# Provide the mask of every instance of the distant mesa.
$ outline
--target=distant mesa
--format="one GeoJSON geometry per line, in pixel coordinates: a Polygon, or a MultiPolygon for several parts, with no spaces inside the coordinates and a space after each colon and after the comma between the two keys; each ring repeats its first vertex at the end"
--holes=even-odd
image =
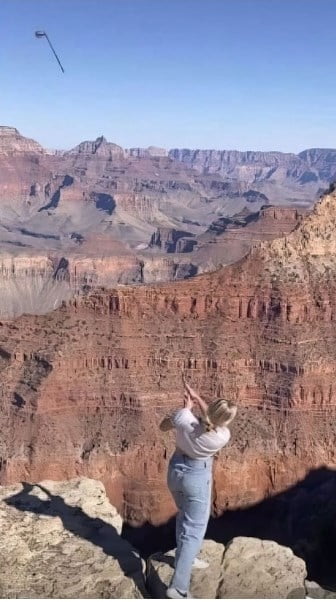
{"type": "Polygon", "coordinates": [[[148,149],[147,149],[150,156],[166,156],[168,155],[168,151],[166,149],[153,146],[149,146],[148,149]]]}
{"type": "Polygon", "coordinates": [[[146,157],[167,157],[168,155],[168,151],[164,148],[157,147],[153,146],[149,146],[148,148],[132,148],[125,152],[133,157],[145,158],[146,157]]]}
{"type": "Polygon", "coordinates": [[[8,126],[0,126],[0,136],[11,136],[15,135],[20,136],[20,134],[18,130],[16,128],[8,126]]]}
{"type": "Polygon", "coordinates": [[[124,155],[124,151],[122,147],[116,144],[107,141],[107,140],[104,136],[100,136],[94,141],[85,141],[81,143],[66,153],[70,155],[84,154],[88,154],[110,156],[118,156],[122,158],[124,155]]]}
{"type": "Polygon", "coordinates": [[[0,126],[0,154],[14,153],[21,152],[30,152],[43,153],[44,151],[43,147],[40,144],[33,140],[22,136],[16,128],[7,126],[0,126]]]}

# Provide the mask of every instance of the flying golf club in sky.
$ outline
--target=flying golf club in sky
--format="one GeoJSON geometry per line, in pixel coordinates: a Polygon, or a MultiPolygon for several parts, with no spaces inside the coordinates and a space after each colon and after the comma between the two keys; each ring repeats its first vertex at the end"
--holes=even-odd
{"type": "Polygon", "coordinates": [[[35,34],[36,38],[40,38],[38,39],[45,37],[56,59],[63,73],[65,72],[63,67],[58,56],[57,55],[46,32],[44,31],[36,31],[35,34]]]}

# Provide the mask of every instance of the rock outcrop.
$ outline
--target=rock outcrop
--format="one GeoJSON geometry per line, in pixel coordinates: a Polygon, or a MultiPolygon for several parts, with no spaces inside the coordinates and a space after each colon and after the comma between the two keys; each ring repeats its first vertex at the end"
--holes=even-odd
{"type": "MultiPolygon", "coordinates": [[[[194,569],[191,584],[191,597],[198,598],[223,599],[239,599],[250,598],[254,599],[293,598],[304,599],[306,596],[305,579],[307,573],[304,561],[294,555],[290,549],[279,545],[271,541],[264,541],[252,538],[239,537],[230,542],[225,549],[223,545],[207,540],[203,543],[202,550],[199,557],[209,562],[209,569],[205,570],[194,569]]],[[[165,590],[169,584],[173,571],[174,554],[169,553],[165,555],[158,554],[149,558],[147,569],[147,586],[153,597],[163,598],[165,590]]]]}
{"type": "Polygon", "coordinates": [[[312,180],[317,177],[329,181],[334,181],[336,172],[336,153],[335,149],[329,149],[313,148],[302,151],[298,156],[309,165],[309,171],[303,176],[306,180],[310,178],[312,180]]]}
{"type": "Polygon", "coordinates": [[[16,128],[12,127],[4,126],[0,126],[0,155],[3,155],[15,153],[43,153],[43,149],[42,146],[33,140],[22,136],[21,135],[16,128]]]}
{"type": "Polygon", "coordinates": [[[0,488],[0,523],[1,529],[0,556],[1,562],[0,595],[4,598],[146,598],[143,574],[143,563],[138,553],[121,536],[121,518],[108,501],[103,487],[99,482],[85,479],[63,483],[48,481],[34,485],[26,484],[0,488]]]}
{"type": "Polygon", "coordinates": [[[305,583],[306,592],[307,592],[306,598],[311,599],[335,599],[336,597],[336,593],[332,591],[323,588],[317,583],[313,581],[306,580],[305,583]]]}
{"type": "Polygon", "coordinates": [[[168,253],[183,252],[189,252],[193,250],[193,246],[197,244],[195,239],[192,238],[192,234],[189,232],[166,228],[158,228],[153,234],[151,238],[149,246],[152,247],[156,247],[163,251],[168,253]],[[192,240],[189,240],[191,236],[192,240]],[[190,247],[188,247],[188,241],[190,247]]]}
{"type": "Polygon", "coordinates": [[[215,269],[221,266],[236,262],[248,253],[252,245],[260,241],[273,239],[285,236],[297,228],[306,212],[294,208],[267,206],[256,212],[243,211],[231,217],[223,217],[216,220],[211,224],[207,231],[196,238],[197,245],[194,250],[193,261],[199,267],[198,273],[215,269]]]}
{"type": "MultiPolygon", "coordinates": [[[[0,543],[1,572],[0,577],[0,595],[4,598],[119,598],[165,598],[165,593],[173,572],[175,550],[151,555],[145,562],[135,548],[122,537],[122,518],[110,503],[101,482],[86,478],[63,482],[47,481],[0,487],[0,524],[2,535],[0,543]]],[[[269,540],[247,537],[235,537],[225,546],[212,540],[204,540],[199,557],[209,562],[210,569],[193,569],[191,584],[191,597],[216,599],[237,598],[335,598],[335,593],[306,578],[307,574],[305,562],[286,547],[269,540]]]]}
{"type": "Polygon", "coordinates": [[[100,136],[94,141],[85,141],[80,144],[67,152],[71,155],[83,154],[94,155],[110,159],[117,158],[124,158],[124,150],[119,146],[113,143],[108,142],[104,136],[100,136]]]}

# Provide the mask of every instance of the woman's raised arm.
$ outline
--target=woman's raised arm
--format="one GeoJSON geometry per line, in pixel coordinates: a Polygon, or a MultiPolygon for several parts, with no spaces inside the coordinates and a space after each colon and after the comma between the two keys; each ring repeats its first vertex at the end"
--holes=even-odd
{"type": "MultiPolygon", "coordinates": [[[[160,430],[164,432],[168,431],[174,428],[175,428],[173,422],[171,418],[171,416],[167,415],[162,421],[159,426],[160,430]]],[[[194,399],[191,397],[190,393],[186,390],[184,394],[184,400],[183,404],[185,408],[191,411],[193,410],[195,403],[194,399]]]]}
{"type": "Polygon", "coordinates": [[[205,416],[207,413],[208,405],[192,388],[186,381],[184,381],[184,385],[188,394],[194,402],[196,402],[200,408],[200,409],[205,416]]]}

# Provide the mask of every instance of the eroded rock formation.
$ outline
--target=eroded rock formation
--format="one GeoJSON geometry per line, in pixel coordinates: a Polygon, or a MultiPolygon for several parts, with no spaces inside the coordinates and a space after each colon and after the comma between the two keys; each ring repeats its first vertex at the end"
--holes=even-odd
{"type": "Polygon", "coordinates": [[[284,235],[293,229],[302,217],[298,207],[312,204],[320,190],[328,185],[334,173],[334,150],[310,149],[299,156],[279,153],[243,153],[227,151],[166,151],[157,147],[125,149],[101,136],[93,141],[85,141],[68,151],[47,151],[36,142],[21,135],[14,127],[1,126],[0,132],[0,262],[4,265],[12,264],[13,271],[0,278],[0,317],[16,316],[23,312],[41,313],[57,307],[75,293],[93,286],[110,287],[119,284],[139,284],[184,279],[236,261],[248,252],[252,242],[284,235]],[[36,279],[31,265],[40,260],[52,268],[36,279]],[[54,282],[54,268],[60,261],[68,263],[67,282],[60,282],[65,270],[58,270],[58,283],[54,282]],[[288,207],[267,208],[270,202],[288,207]],[[175,255],[167,260],[166,253],[175,255]],[[26,264],[25,273],[19,268],[26,264]]]}
{"type": "Polygon", "coordinates": [[[192,238],[192,234],[186,231],[179,231],[174,229],[162,228],[158,228],[151,238],[150,243],[150,247],[156,247],[163,251],[167,252],[167,253],[184,252],[192,251],[195,243],[196,245],[196,240],[192,238]]]}
{"type": "Polygon", "coordinates": [[[35,141],[31,139],[21,136],[19,132],[16,128],[7,126],[0,126],[0,154],[25,153],[29,152],[38,153],[43,153],[43,147],[35,141]]]}
{"type": "Polygon", "coordinates": [[[110,290],[97,290],[70,300],[54,312],[44,316],[23,316],[14,322],[3,321],[1,325],[1,433],[0,451],[2,483],[49,478],[63,479],[81,475],[102,479],[112,501],[129,521],[138,524],[148,520],[158,524],[173,514],[174,506],[166,488],[165,477],[168,459],[173,447],[173,435],[159,433],[158,425],[162,417],[182,401],[182,372],[208,400],[218,395],[238,400],[240,413],[233,427],[232,441],[216,463],[213,507],[214,513],[256,502],[289,486],[304,476],[309,469],[324,464],[334,467],[336,435],[335,421],[336,393],[334,379],[335,362],[336,269],[335,250],[336,197],[334,193],[326,196],[296,230],[281,239],[256,244],[245,258],[230,266],[183,282],[152,286],[123,286],[110,290]]]}
{"type": "Polygon", "coordinates": [[[199,267],[199,273],[238,261],[247,254],[253,243],[264,240],[270,240],[284,236],[295,230],[302,220],[306,212],[290,207],[262,207],[260,211],[251,213],[247,209],[231,217],[222,217],[212,223],[206,232],[197,237],[197,246],[194,250],[193,260],[199,267]]]}
{"type": "Polygon", "coordinates": [[[247,208],[257,211],[267,203],[297,205],[304,204],[311,205],[320,190],[327,187],[334,174],[333,151],[313,150],[307,151],[300,156],[278,153],[242,153],[230,151],[166,151],[154,147],[128,150],[108,141],[102,135],[94,141],[82,142],[70,151],[52,152],[45,150],[37,143],[20,135],[16,129],[2,126],[0,130],[0,242],[4,245],[24,245],[35,248],[37,238],[43,239],[44,248],[64,248],[70,245],[69,240],[74,232],[85,238],[89,235],[107,233],[111,239],[122,242],[134,250],[140,244],[147,244],[156,227],[179,231],[187,230],[193,235],[198,235],[205,231],[216,217],[229,216],[247,208]],[[314,177],[302,179],[303,175],[311,171],[314,177]]]}
{"type": "MultiPolygon", "coordinates": [[[[76,295],[86,294],[95,287],[112,287],[118,285],[151,283],[165,281],[186,279],[197,274],[198,267],[188,256],[184,259],[172,259],[164,255],[135,255],[109,241],[107,253],[97,254],[96,241],[83,243],[82,252],[66,254],[54,253],[46,254],[29,251],[18,254],[0,253],[0,317],[6,319],[12,318],[27,313],[35,315],[48,313],[76,295]]],[[[102,247],[107,241],[100,237],[102,247]]]]}
{"type": "MultiPolygon", "coordinates": [[[[76,294],[86,293],[94,287],[110,287],[120,284],[140,284],[184,279],[237,260],[247,253],[253,243],[260,240],[267,240],[284,235],[295,229],[302,219],[302,212],[292,208],[268,207],[256,213],[247,212],[230,218],[221,218],[213,223],[205,234],[195,238],[189,232],[160,228],[152,237],[150,246],[160,252],[152,252],[140,249],[135,253],[119,241],[113,239],[107,233],[98,235],[87,235],[86,239],[74,231],[69,238],[76,249],[67,248],[63,254],[62,249],[45,252],[27,247],[11,252],[3,250],[0,256],[0,316],[6,318],[17,316],[23,313],[39,314],[51,311],[76,294]]],[[[40,234],[38,240],[44,242],[46,236],[53,241],[60,238],[53,234],[47,235],[40,234]]],[[[24,237],[29,239],[30,231],[24,230],[24,237]]]]}
{"type": "Polygon", "coordinates": [[[328,182],[335,180],[336,170],[336,151],[332,149],[308,149],[296,155],[292,153],[249,151],[243,152],[232,150],[171,149],[169,156],[204,174],[219,174],[229,181],[239,183],[240,189],[251,202],[258,199],[258,194],[263,194],[273,203],[278,196],[277,187],[280,184],[283,188],[283,194],[288,195],[291,189],[297,200],[305,201],[301,194],[305,188],[317,192],[321,181],[328,182]]]}

